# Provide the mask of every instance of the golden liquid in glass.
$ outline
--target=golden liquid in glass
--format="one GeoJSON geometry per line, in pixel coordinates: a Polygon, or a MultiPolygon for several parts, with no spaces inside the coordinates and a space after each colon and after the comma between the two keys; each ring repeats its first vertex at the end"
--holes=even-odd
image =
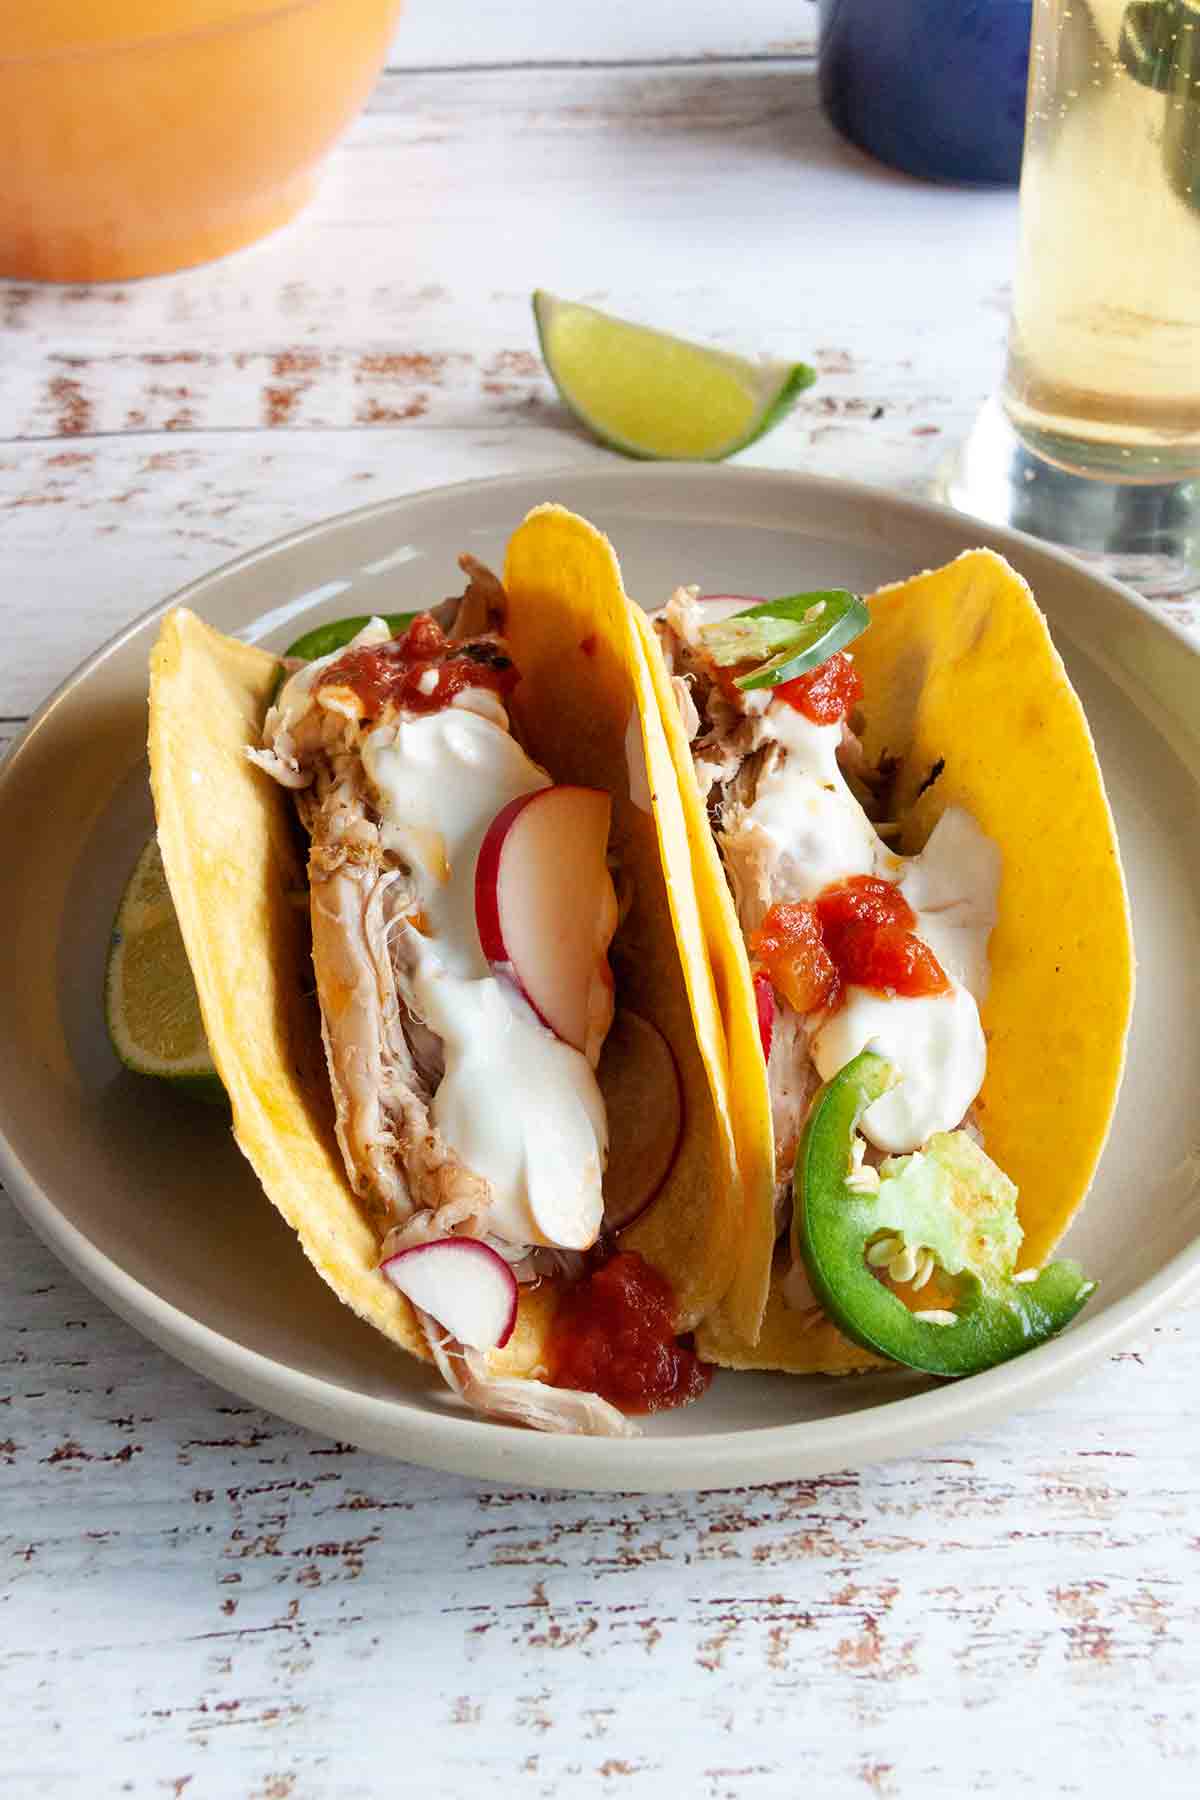
{"type": "Polygon", "coordinates": [[[1003,400],[1012,424],[1031,448],[1069,470],[1121,480],[1169,482],[1200,475],[1200,3],[1196,0],[1035,0],[1025,154],[1021,182],[1021,234],[1003,400]]]}

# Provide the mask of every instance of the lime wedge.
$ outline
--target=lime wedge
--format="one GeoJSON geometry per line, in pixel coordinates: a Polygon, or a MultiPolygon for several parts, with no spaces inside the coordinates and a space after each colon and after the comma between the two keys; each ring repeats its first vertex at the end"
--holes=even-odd
{"type": "Polygon", "coordinates": [[[637,458],[718,461],[748,447],[783,418],[801,392],[815,381],[815,372],[805,364],[747,359],[625,321],[591,307],[561,300],[541,290],[534,292],[533,307],[544,361],[562,400],[575,417],[602,442],[621,453],[637,458]]]}
{"type": "Polygon", "coordinates": [[[111,1043],[122,1064],[137,1073],[174,1082],[205,1100],[224,1101],[224,1092],[210,1056],[194,983],[161,860],[157,840],[152,837],[142,850],[120,902],[112,932],[105,975],[106,1022],[111,1043]]]}

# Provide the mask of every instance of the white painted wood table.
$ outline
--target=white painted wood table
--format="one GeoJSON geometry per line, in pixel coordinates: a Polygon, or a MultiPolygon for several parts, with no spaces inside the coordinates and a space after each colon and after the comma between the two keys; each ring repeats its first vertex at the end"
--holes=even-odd
{"type": "MultiPolygon", "coordinates": [[[[385,1462],[243,1406],[151,1348],[80,1287],[6,1207],[0,1217],[4,1370],[0,1401],[4,1637],[0,1652],[0,1792],[7,1796],[484,1796],[1093,1795],[1200,1795],[1200,1309],[1179,1313],[1061,1397],[980,1436],[906,1462],[754,1490],[660,1500],[526,1494],[385,1462]]],[[[0,288],[0,539],[4,566],[0,736],[10,738],[52,685],[122,623],[236,552],[362,501],[456,479],[606,460],[563,419],[535,353],[527,296],[535,284],[736,347],[812,357],[822,379],[753,460],[919,490],[999,373],[1015,221],[1014,196],[935,189],[896,177],[836,140],[817,112],[809,6],[695,4],[666,18],[525,2],[492,8],[427,2],[403,23],[390,67],[304,218],[264,245],[213,267],[127,288],[0,288]]]]}

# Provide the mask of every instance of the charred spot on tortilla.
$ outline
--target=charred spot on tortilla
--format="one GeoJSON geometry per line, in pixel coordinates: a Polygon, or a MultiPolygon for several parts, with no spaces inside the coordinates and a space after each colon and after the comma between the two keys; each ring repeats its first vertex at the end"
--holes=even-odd
{"type": "Polygon", "coordinates": [[[930,768],[928,773],[917,789],[915,798],[918,799],[936,783],[941,776],[945,768],[945,758],[939,756],[930,768]]]}

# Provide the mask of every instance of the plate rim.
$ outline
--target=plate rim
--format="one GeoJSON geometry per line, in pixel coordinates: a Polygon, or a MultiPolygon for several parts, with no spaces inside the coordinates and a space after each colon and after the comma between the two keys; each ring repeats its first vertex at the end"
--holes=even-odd
{"type": "MultiPolygon", "coordinates": [[[[1177,1250],[1162,1267],[1096,1318],[1082,1320],[1063,1336],[968,1380],[823,1419],[670,1437],[615,1440],[537,1434],[454,1411],[425,1410],[347,1388],[242,1345],[158,1295],[87,1238],[26,1169],[0,1120],[0,1175],[20,1214],[77,1278],[131,1326],[213,1382],[306,1427],[355,1442],[372,1451],[461,1475],[577,1491],[659,1492],[750,1485],[868,1463],[908,1453],[1033,1403],[1074,1380],[1200,1286],[1200,1238],[1177,1250]]],[[[1182,646],[1200,670],[1200,648],[1179,623],[1141,596],[1054,546],[1020,532],[989,524],[936,502],[865,483],[759,467],[669,463],[633,468],[578,465],[437,484],[322,518],[241,553],[187,583],[114,632],[55,687],[31,717],[0,763],[0,814],[17,767],[58,707],[109,657],[166,612],[258,563],[298,549],[315,538],[427,503],[511,490],[529,507],[531,491],[566,482],[615,487],[635,481],[652,490],[707,481],[838,497],[976,534],[979,542],[1038,557],[1107,592],[1117,604],[1182,646]]]]}

